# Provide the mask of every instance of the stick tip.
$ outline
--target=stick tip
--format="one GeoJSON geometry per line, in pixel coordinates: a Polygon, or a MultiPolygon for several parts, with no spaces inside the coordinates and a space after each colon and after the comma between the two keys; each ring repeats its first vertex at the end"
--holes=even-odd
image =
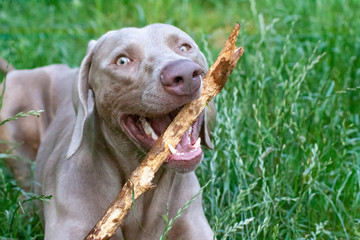
{"type": "MultiPolygon", "coordinates": [[[[235,43],[240,32],[240,24],[237,22],[235,25],[235,26],[232,32],[229,37],[227,42],[230,42],[231,45],[235,46],[235,43]]],[[[224,44],[227,45],[227,44],[228,43],[224,44]]]]}

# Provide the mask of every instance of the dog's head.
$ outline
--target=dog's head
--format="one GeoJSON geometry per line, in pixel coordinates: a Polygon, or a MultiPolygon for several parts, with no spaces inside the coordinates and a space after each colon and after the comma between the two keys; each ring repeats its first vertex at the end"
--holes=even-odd
{"type": "MultiPolygon", "coordinates": [[[[167,127],[179,111],[182,106],[199,97],[202,89],[202,79],[208,68],[206,59],[192,38],[178,28],[163,24],[153,24],[143,28],[126,28],[116,31],[111,31],[104,35],[97,41],[90,41],[86,57],[81,64],[78,81],[74,84],[73,97],[74,106],[77,116],[75,128],[67,156],[69,157],[75,153],[81,144],[84,124],[88,114],[87,103],[88,90],[91,89],[94,95],[96,110],[101,118],[108,124],[117,127],[122,131],[142,150],[149,151],[159,136],[165,131],[167,127]]],[[[166,165],[181,172],[193,171],[202,159],[203,153],[200,146],[201,138],[204,145],[212,147],[205,121],[206,117],[204,112],[186,133],[167,160],[166,165]]]]}

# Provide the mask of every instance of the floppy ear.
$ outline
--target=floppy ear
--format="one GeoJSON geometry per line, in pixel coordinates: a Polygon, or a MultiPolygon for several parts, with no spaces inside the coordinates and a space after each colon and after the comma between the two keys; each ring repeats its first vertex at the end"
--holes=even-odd
{"type": "Polygon", "coordinates": [[[87,55],[84,58],[81,64],[77,80],[73,83],[72,96],[73,106],[75,111],[76,117],[76,121],[68,151],[67,150],[66,158],[70,158],[79,148],[82,142],[84,125],[88,114],[87,103],[89,86],[88,81],[90,68],[93,56],[93,49],[97,41],[91,40],[88,45],[87,55]]]}
{"type": "Polygon", "coordinates": [[[200,132],[201,141],[203,145],[210,149],[212,149],[215,147],[214,146],[211,140],[212,131],[214,130],[216,118],[216,112],[215,108],[214,103],[212,100],[210,103],[209,101],[208,107],[205,108],[204,112],[204,116],[203,121],[200,132]]]}

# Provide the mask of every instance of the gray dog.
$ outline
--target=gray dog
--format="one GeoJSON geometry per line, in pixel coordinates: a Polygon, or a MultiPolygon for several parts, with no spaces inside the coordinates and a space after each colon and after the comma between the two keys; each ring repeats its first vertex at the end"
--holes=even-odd
{"type": "MultiPolygon", "coordinates": [[[[0,130],[1,139],[23,143],[16,150],[17,154],[30,160],[36,160],[35,179],[38,184],[37,193],[54,196],[48,203],[42,203],[41,210],[44,219],[45,239],[83,239],[104,213],[107,207],[114,199],[129,176],[173,119],[183,105],[199,97],[202,87],[202,78],[208,67],[205,58],[192,38],[177,28],[163,24],[154,24],[143,28],[126,28],[116,31],[110,31],[96,41],[90,41],[87,53],[79,69],[71,69],[64,65],[53,65],[31,70],[14,70],[7,75],[7,87],[0,118],[4,119],[19,112],[34,109],[45,109],[44,114],[38,119],[30,117],[7,123],[0,130]]],[[[185,134],[164,165],[156,175],[154,182],[158,187],[146,193],[135,202],[135,214],[129,213],[113,238],[118,239],[159,239],[164,229],[163,216],[167,214],[169,218],[173,218],[178,210],[199,191],[200,187],[194,171],[203,157],[200,142],[211,148],[207,119],[214,118],[215,110],[203,113],[189,130],[185,134]]],[[[168,235],[169,239],[213,239],[213,234],[205,217],[199,196],[174,224],[168,235]]],[[[8,160],[10,166],[21,183],[26,187],[30,173],[29,166],[21,162],[8,160]]]]}

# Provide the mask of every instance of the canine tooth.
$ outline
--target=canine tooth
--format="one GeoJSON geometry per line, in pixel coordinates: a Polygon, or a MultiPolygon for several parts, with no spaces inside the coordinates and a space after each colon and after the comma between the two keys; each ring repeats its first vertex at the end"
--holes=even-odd
{"type": "Polygon", "coordinates": [[[177,154],[177,150],[170,144],[168,144],[169,150],[170,150],[172,154],[177,154]]]}
{"type": "Polygon", "coordinates": [[[155,140],[159,139],[158,138],[158,137],[149,123],[150,122],[147,122],[145,118],[141,117],[140,119],[142,126],[144,130],[147,135],[151,134],[151,137],[155,140]]]}
{"type": "Polygon", "coordinates": [[[152,131],[151,134],[153,140],[157,140],[158,138],[158,137],[154,131],[152,131]]]}
{"type": "Polygon", "coordinates": [[[201,138],[199,137],[195,144],[192,146],[196,149],[199,148],[201,143],[201,138]]]}
{"type": "Polygon", "coordinates": [[[151,134],[152,130],[153,131],[151,126],[150,125],[146,120],[145,118],[141,117],[140,120],[143,128],[146,134],[151,134]]]}

